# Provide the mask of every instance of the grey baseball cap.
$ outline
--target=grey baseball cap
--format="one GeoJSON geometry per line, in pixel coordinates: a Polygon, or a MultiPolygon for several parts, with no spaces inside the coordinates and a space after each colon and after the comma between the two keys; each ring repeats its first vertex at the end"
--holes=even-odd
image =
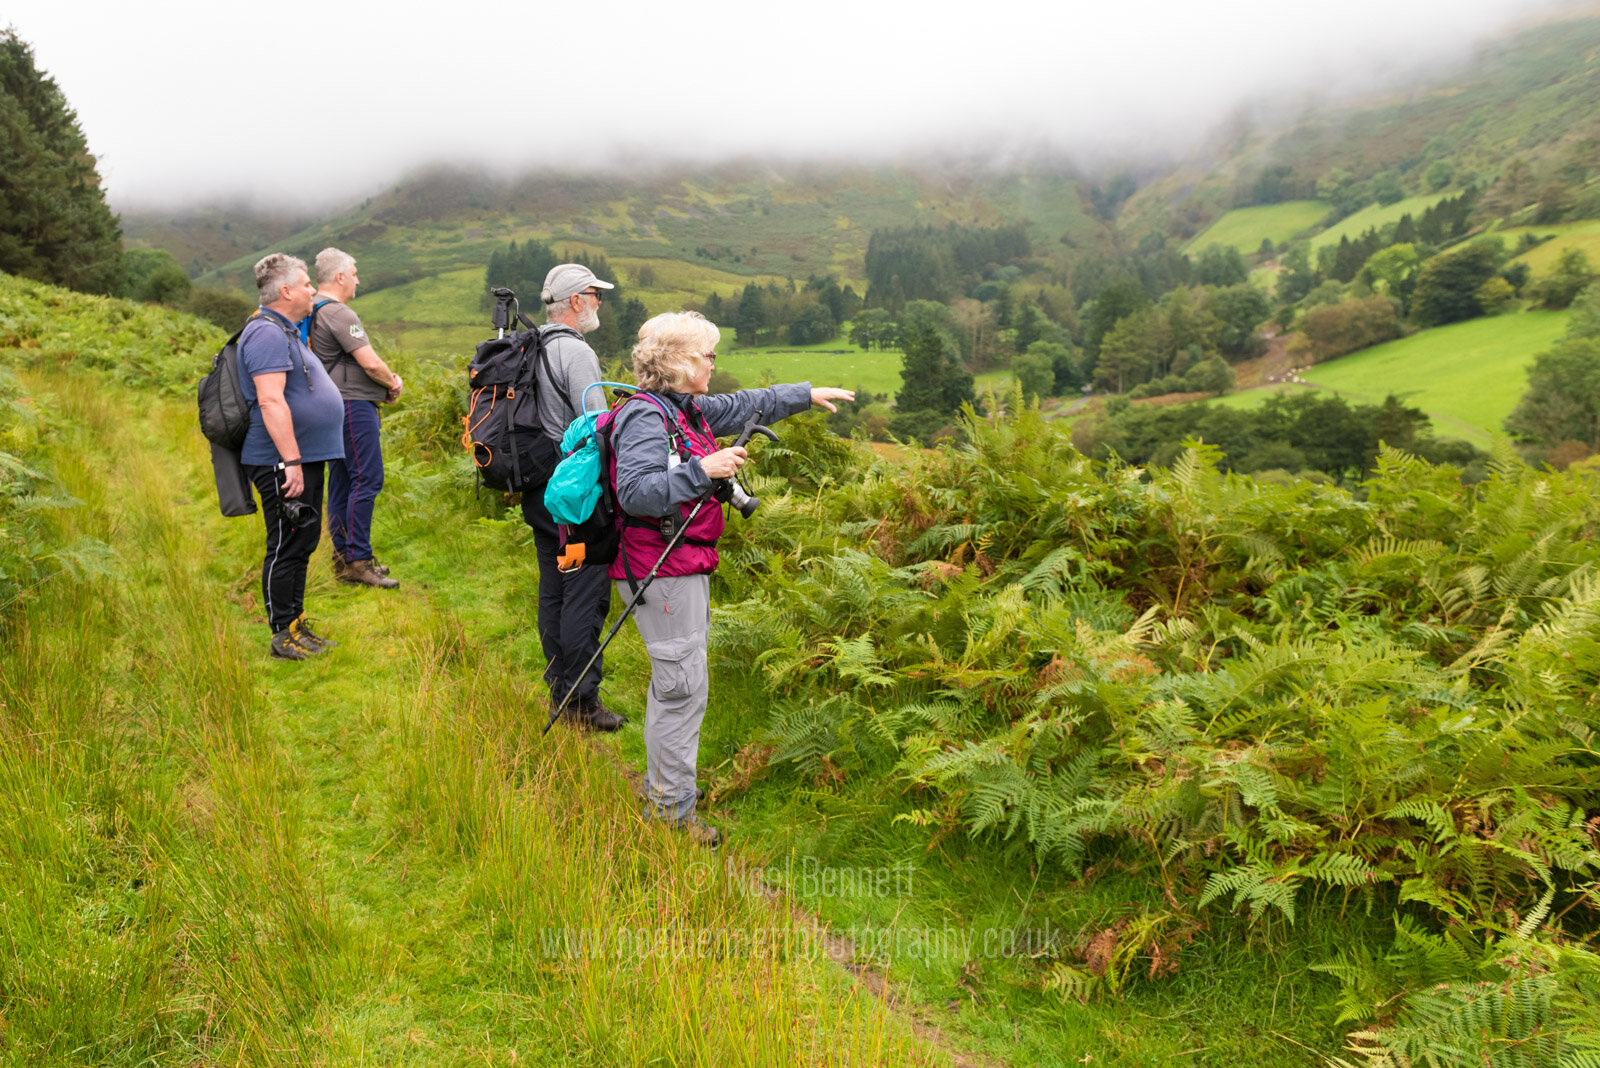
{"type": "Polygon", "coordinates": [[[556,265],[547,274],[541,296],[546,305],[565,300],[591,286],[600,289],[615,289],[613,284],[598,279],[588,267],[572,263],[556,265]]]}

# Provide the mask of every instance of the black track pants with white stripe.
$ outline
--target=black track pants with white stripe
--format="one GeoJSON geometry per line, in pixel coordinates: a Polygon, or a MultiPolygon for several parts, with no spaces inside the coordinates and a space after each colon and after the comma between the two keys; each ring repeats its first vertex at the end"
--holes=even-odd
{"type": "Polygon", "coordinates": [[[245,470],[260,496],[266,532],[266,547],[262,570],[263,601],[271,630],[275,633],[289,626],[303,611],[305,586],[308,562],[320,540],[324,481],[324,461],[302,464],[305,487],[298,499],[312,506],[317,514],[310,520],[297,526],[291,525],[283,515],[280,507],[281,475],[274,466],[246,465],[245,470]]]}

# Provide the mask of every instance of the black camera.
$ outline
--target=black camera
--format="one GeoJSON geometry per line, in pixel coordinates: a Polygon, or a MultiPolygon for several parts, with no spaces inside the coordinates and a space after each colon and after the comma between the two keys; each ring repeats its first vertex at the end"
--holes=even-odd
{"type": "Polygon", "coordinates": [[[730,504],[737,509],[743,518],[749,519],[757,509],[760,503],[760,499],[749,494],[741,484],[734,478],[719,480],[713,495],[718,502],[730,504]]]}
{"type": "Polygon", "coordinates": [[[278,503],[281,515],[291,525],[297,527],[317,524],[319,517],[319,513],[313,505],[303,500],[296,498],[280,498],[278,503]]]}

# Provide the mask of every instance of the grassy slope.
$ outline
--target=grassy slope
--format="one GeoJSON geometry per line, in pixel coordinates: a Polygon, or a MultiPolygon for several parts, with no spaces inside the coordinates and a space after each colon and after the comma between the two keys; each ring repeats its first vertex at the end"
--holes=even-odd
{"type": "Polygon", "coordinates": [[[1119,219],[1119,226],[1136,240],[1151,230],[1167,230],[1181,236],[1197,232],[1226,213],[1238,188],[1248,188],[1266,166],[1289,164],[1301,178],[1318,179],[1341,167],[1364,179],[1385,169],[1398,169],[1408,188],[1419,189],[1427,168],[1437,159],[1453,163],[1459,175],[1492,179],[1513,155],[1537,163],[1565,150],[1564,139],[1588,128],[1600,102],[1600,68],[1593,60],[1600,41],[1600,19],[1583,13],[1568,19],[1550,19],[1484,44],[1469,62],[1434,75],[1427,85],[1307,112],[1288,125],[1244,127],[1221,155],[1195,160],[1150,183],[1131,199],[1119,219]]]}
{"type": "MultiPolygon", "coordinates": [[[[1390,393],[1430,414],[1439,435],[1464,438],[1485,445],[1526,389],[1526,369],[1534,356],[1552,345],[1565,330],[1565,312],[1530,311],[1435,328],[1310,368],[1303,375],[1307,382],[1364,403],[1380,403],[1390,393]]],[[[1282,386],[1236,393],[1217,402],[1239,407],[1253,407],[1282,386]]]]}
{"type": "Polygon", "coordinates": [[[1527,263],[1536,278],[1545,276],[1553,270],[1563,253],[1569,249],[1578,249],[1588,257],[1591,265],[1600,264],[1600,219],[1540,226],[1519,227],[1496,231],[1494,235],[1504,239],[1508,249],[1514,249],[1522,234],[1530,232],[1551,239],[1519,256],[1512,261],[1527,263]]]}
{"type": "Polygon", "coordinates": [[[1311,243],[1313,250],[1329,245],[1337,245],[1343,237],[1355,238],[1369,230],[1397,222],[1406,214],[1412,214],[1414,221],[1427,209],[1439,201],[1454,194],[1449,192],[1407,198],[1396,203],[1385,206],[1373,204],[1354,213],[1312,238],[1311,243]]]}
{"type": "MultiPolygon", "coordinates": [[[[35,381],[68,413],[57,469],[88,506],[67,516],[75,531],[103,536],[119,554],[121,578],[49,589],[0,655],[0,767],[7,770],[0,834],[0,893],[28,895],[27,912],[1,912],[6,1041],[30,1063],[640,1063],[678,1058],[702,1064],[935,1063],[941,1061],[809,956],[661,960],[545,954],[542,931],[622,923],[637,931],[763,930],[792,940],[792,921],[752,888],[752,868],[858,937],[857,956],[884,962],[894,989],[936,1027],[965,1034],[1014,1064],[1304,1064],[1304,1046],[1333,1049],[1328,979],[1308,970],[1357,931],[1328,916],[1268,958],[1237,925],[1221,923],[1186,950],[1178,977],[1085,1006],[1041,990],[1034,946],[1004,947],[1008,931],[1072,942],[1156,895],[1146,877],[1108,870],[1080,885],[1052,869],[1027,872],[1002,844],[939,837],[874,818],[873,784],[858,781],[838,795],[773,780],[714,810],[736,843],[719,866],[637,819],[615,767],[563,738],[533,739],[540,654],[530,626],[532,570],[524,525],[489,501],[475,507],[464,470],[394,453],[374,539],[406,585],[391,596],[333,586],[323,554],[313,561],[308,603],[343,646],[324,661],[298,666],[266,661],[257,604],[258,521],[218,519],[187,396],[160,401],[56,373],[35,381]],[[892,871],[889,894],[824,883],[817,874],[892,871]],[[148,656],[150,620],[161,620],[162,657],[148,656]]],[[[736,780],[739,753],[772,700],[746,666],[717,665],[701,758],[712,783],[736,780]]],[[[639,717],[646,663],[630,627],[608,655],[609,701],[639,717]]],[[[642,742],[633,726],[606,744],[639,766],[642,742]]],[[[95,302],[72,330],[93,337],[107,302],[95,302]]],[[[132,324],[166,334],[164,314],[140,309],[132,324]]]]}
{"type": "Polygon", "coordinates": [[[860,387],[877,394],[898,392],[903,383],[901,377],[902,354],[898,350],[866,352],[840,338],[832,342],[800,349],[786,347],[744,348],[725,351],[718,356],[717,369],[731,373],[747,388],[763,382],[811,381],[819,385],[836,385],[852,389],[860,387]]]}
{"type": "Polygon", "coordinates": [[[1317,224],[1330,208],[1326,202],[1315,200],[1301,200],[1275,204],[1235,209],[1220,218],[1187,245],[1185,251],[1194,254],[1213,244],[1233,247],[1245,254],[1255,254],[1263,239],[1270,240],[1274,245],[1287,241],[1317,224]]]}
{"type": "Polygon", "coordinates": [[[772,931],[803,946],[804,926],[732,881],[707,880],[703,852],[637,816],[628,786],[612,765],[562,731],[538,741],[541,702],[529,683],[530,552],[516,524],[478,520],[414,466],[396,464],[377,535],[406,587],[391,596],[333,586],[324,552],[314,561],[308,598],[342,648],[302,666],[268,661],[257,606],[258,521],[218,518],[190,404],[95,389],[78,373],[50,373],[30,379],[45,408],[67,417],[55,467],[86,506],[65,515],[74,532],[102,537],[116,553],[117,576],[48,588],[11,632],[3,654],[1,885],[28,909],[1,913],[5,1048],[29,1064],[534,1063],[938,1063],[944,1060],[816,955],[694,954],[698,931],[772,931]],[[688,935],[689,956],[636,949],[565,954],[546,932],[588,928],[688,935]]]}
{"type": "MultiPolygon", "coordinates": [[[[426,276],[486,263],[490,252],[512,240],[546,239],[558,247],[602,252],[614,263],[676,263],[674,278],[663,278],[658,300],[664,305],[733,288],[732,279],[798,278],[829,272],[862,290],[864,249],[872,229],[918,223],[996,225],[1027,220],[1041,258],[1067,255],[1062,236],[1074,247],[1091,247],[1102,241],[1106,225],[1084,211],[1077,181],[1049,171],[995,176],[984,171],[962,174],[861,167],[821,170],[730,167],[702,175],[643,175],[629,179],[535,174],[507,183],[483,175],[438,171],[417,175],[376,197],[279,240],[276,246],[308,257],[332,243],[356,255],[366,272],[415,270],[426,276]]],[[[201,277],[203,282],[244,287],[258,250],[248,250],[201,277]]]]}

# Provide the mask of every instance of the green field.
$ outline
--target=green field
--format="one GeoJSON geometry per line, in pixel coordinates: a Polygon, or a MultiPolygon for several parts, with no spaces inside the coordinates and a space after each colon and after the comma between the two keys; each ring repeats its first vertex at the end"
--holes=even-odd
{"type": "Polygon", "coordinates": [[[1566,312],[1533,311],[1449,325],[1387,343],[1312,368],[1302,375],[1309,382],[1361,402],[1380,403],[1390,393],[1430,414],[1440,435],[1463,437],[1483,445],[1500,427],[1527,387],[1526,368],[1536,354],[1549,348],[1564,333],[1566,312]]]}
{"type": "Polygon", "coordinates": [[[1255,253],[1264,238],[1276,244],[1283,243],[1313,226],[1326,214],[1330,206],[1321,200],[1300,200],[1236,209],[1225,214],[1187,245],[1185,251],[1194,254],[1213,244],[1233,247],[1246,254],[1255,253]]]}
{"type": "Polygon", "coordinates": [[[1313,238],[1310,244],[1313,250],[1329,245],[1337,245],[1342,237],[1355,238],[1369,230],[1396,222],[1406,214],[1412,214],[1414,221],[1428,208],[1442,200],[1456,194],[1452,191],[1408,198],[1386,206],[1373,204],[1352,214],[1313,238]]]}
{"type": "Polygon", "coordinates": [[[1276,384],[1227,394],[1214,399],[1200,402],[1238,410],[1252,410],[1261,406],[1271,397],[1294,392],[1300,388],[1293,385],[1276,384]]]}
{"type": "Polygon", "coordinates": [[[1515,258],[1512,262],[1527,263],[1535,277],[1545,276],[1554,268],[1560,257],[1566,250],[1574,248],[1584,251],[1592,265],[1600,264],[1600,220],[1584,220],[1576,222],[1540,226],[1518,227],[1494,232],[1494,236],[1503,238],[1508,249],[1514,249],[1522,234],[1531,232],[1541,236],[1549,236],[1553,238],[1515,258]]]}
{"type": "Polygon", "coordinates": [[[357,295],[351,306],[364,320],[377,324],[400,322],[433,325],[474,325],[488,322],[489,314],[480,307],[480,299],[484,289],[484,269],[466,268],[441,273],[410,283],[381,290],[368,295],[357,295]]]}
{"type": "MultiPolygon", "coordinates": [[[[901,387],[901,354],[898,350],[865,352],[843,340],[803,349],[780,347],[737,349],[720,353],[716,367],[737,377],[742,387],[753,387],[769,377],[774,382],[810,381],[817,385],[836,385],[851,389],[864,388],[876,394],[895,394],[901,387]]],[[[725,329],[723,347],[728,346],[732,331],[725,329]]]]}

